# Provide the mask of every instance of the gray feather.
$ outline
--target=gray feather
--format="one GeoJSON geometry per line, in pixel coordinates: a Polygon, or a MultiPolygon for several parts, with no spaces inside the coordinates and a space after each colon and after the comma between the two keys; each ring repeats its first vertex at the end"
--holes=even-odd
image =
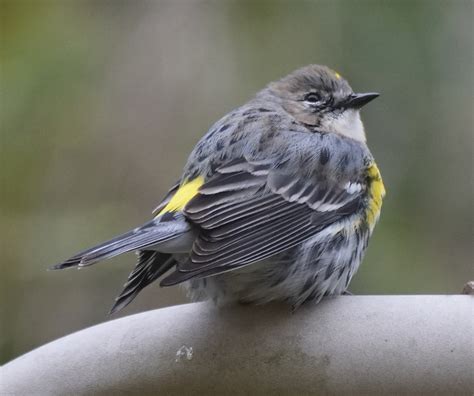
{"type": "Polygon", "coordinates": [[[155,251],[139,251],[137,263],[135,268],[130,274],[122,291],[116,299],[114,304],[110,311],[110,314],[114,313],[122,309],[133,301],[140,291],[162,275],[175,265],[176,263],[172,255],[160,253],[155,251]]]}
{"type": "Polygon", "coordinates": [[[102,260],[111,258],[124,253],[136,250],[159,246],[159,244],[181,237],[190,231],[190,227],[188,223],[184,221],[162,222],[158,220],[153,220],[131,231],[79,253],[65,261],[52,267],[51,269],[62,269],[77,266],[81,267],[91,265],[102,260]]]}

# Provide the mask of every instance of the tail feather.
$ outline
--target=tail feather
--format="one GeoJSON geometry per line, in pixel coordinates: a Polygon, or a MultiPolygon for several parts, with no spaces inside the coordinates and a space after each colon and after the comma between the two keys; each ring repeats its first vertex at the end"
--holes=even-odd
{"type": "Polygon", "coordinates": [[[62,262],[51,267],[52,270],[63,269],[73,267],[81,267],[91,265],[99,261],[111,258],[130,251],[139,250],[165,242],[178,237],[189,230],[188,226],[182,223],[174,222],[161,223],[157,220],[153,220],[135,229],[89,249],[83,251],[62,262]]]}
{"type": "Polygon", "coordinates": [[[177,264],[171,254],[167,254],[154,251],[140,251],[138,254],[138,261],[136,267],[130,274],[124,288],[117,298],[113,306],[110,311],[110,314],[117,312],[129,304],[137,296],[140,291],[177,264]]]}

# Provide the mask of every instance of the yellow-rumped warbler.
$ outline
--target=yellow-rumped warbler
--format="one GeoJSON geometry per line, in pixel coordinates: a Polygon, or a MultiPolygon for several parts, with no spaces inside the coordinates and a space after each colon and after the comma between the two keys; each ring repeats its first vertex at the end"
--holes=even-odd
{"type": "Polygon", "coordinates": [[[246,104],[234,110],[215,123],[198,143],[190,155],[180,179],[155,210],[153,220],[111,240],[84,251],[53,267],[57,269],[87,266],[132,250],[138,252],[138,261],[111,311],[117,311],[132,301],[141,289],[171,270],[161,281],[160,286],[169,286],[184,282],[192,300],[211,298],[219,303],[233,301],[263,303],[276,300],[289,301],[295,308],[307,300],[318,301],[324,296],[344,293],[359,265],[380,212],[385,191],[379,171],[367,146],[359,109],[379,95],[375,93],[355,94],[345,79],[325,66],[311,65],[294,72],[278,81],[271,83],[246,104]]]}

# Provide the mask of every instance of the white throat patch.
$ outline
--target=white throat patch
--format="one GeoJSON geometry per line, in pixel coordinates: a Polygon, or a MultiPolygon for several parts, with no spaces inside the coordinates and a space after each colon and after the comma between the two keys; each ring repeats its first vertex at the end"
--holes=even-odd
{"type": "Polygon", "coordinates": [[[362,142],[366,141],[365,131],[361,120],[359,110],[349,109],[343,112],[337,118],[333,118],[325,120],[324,121],[323,129],[329,132],[333,132],[362,142]]]}

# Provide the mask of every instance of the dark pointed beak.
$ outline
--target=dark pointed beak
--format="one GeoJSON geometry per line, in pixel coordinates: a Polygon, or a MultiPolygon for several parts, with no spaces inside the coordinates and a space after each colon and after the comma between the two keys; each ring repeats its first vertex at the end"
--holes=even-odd
{"type": "Polygon", "coordinates": [[[379,96],[381,94],[375,93],[354,93],[345,101],[341,104],[341,107],[346,108],[359,109],[367,104],[379,96]]]}

